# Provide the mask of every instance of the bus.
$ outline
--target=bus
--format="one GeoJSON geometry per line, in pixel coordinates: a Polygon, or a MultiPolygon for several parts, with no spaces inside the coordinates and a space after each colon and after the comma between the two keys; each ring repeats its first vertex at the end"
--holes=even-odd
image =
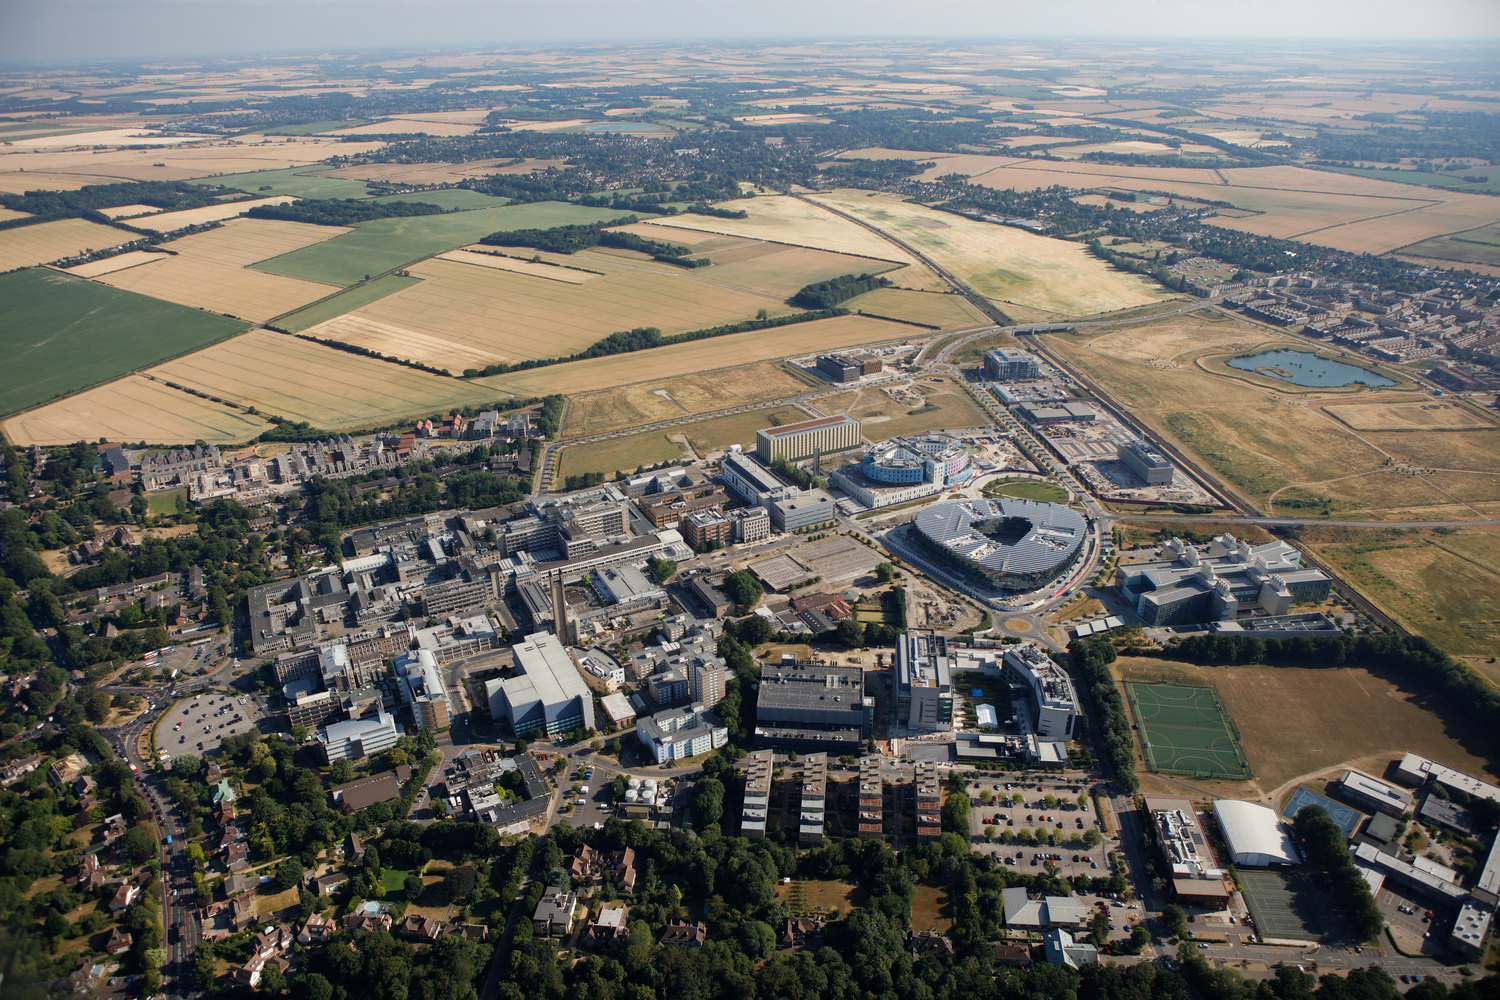
{"type": "Polygon", "coordinates": [[[205,645],[213,641],[213,637],[212,636],[194,640],[187,643],[188,647],[195,647],[205,645]]]}

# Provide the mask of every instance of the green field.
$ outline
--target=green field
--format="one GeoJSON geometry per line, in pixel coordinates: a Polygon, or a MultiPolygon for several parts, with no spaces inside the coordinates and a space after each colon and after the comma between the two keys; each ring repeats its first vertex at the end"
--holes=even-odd
{"type": "Polygon", "coordinates": [[[0,392],[0,414],[9,414],[199,348],[246,330],[247,323],[47,270],[31,269],[0,275],[0,345],[7,358],[8,377],[0,392]]]}
{"type": "Polygon", "coordinates": [[[1427,240],[1401,248],[1403,253],[1458,262],[1469,262],[1500,266],[1500,227],[1494,225],[1427,240]]]}
{"type": "Polygon", "coordinates": [[[358,224],[349,233],[253,265],[262,271],[339,286],[348,286],[371,276],[408,265],[431,255],[473,243],[494,231],[539,228],[613,220],[628,214],[609,209],[593,209],[556,202],[538,203],[429,216],[383,219],[358,224]]]}
{"type": "Polygon", "coordinates": [[[299,333],[313,326],[367,305],[401,289],[419,283],[421,279],[408,276],[386,275],[372,281],[358,285],[331,297],[276,320],[275,326],[294,333],[299,333]]]}
{"type": "Polygon", "coordinates": [[[315,176],[312,172],[328,168],[321,166],[314,166],[261,171],[197,178],[186,183],[237,188],[263,196],[280,195],[325,199],[362,197],[369,193],[369,188],[365,181],[315,176]]]}
{"type": "Polygon", "coordinates": [[[165,515],[174,514],[178,511],[176,505],[179,498],[186,502],[188,498],[188,490],[184,488],[175,490],[151,493],[147,495],[148,510],[151,515],[165,515]]]}
{"type": "Polygon", "coordinates": [[[433,204],[448,210],[467,210],[502,207],[511,203],[507,198],[488,195],[462,188],[453,188],[379,197],[371,200],[382,203],[401,202],[433,204]]]}
{"type": "Polygon", "coordinates": [[[754,447],[757,430],[808,419],[807,414],[795,408],[783,407],[730,415],[692,423],[680,429],[692,446],[699,454],[739,444],[749,450],[754,447]]]}
{"type": "Polygon", "coordinates": [[[1247,779],[1252,776],[1242,750],[1216,694],[1211,688],[1165,684],[1127,683],[1127,693],[1141,733],[1147,759],[1154,772],[1212,778],[1247,779]]]}
{"type": "Polygon", "coordinates": [[[1485,193],[1500,193],[1500,174],[1493,167],[1479,166],[1452,172],[1425,172],[1413,170],[1390,170],[1378,168],[1338,167],[1324,167],[1320,169],[1386,181],[1485,193]],[[1464,180],[1464,176],[1483,176],[1487,180],[1473,184],[1464,180]]]}
{"type": "Polygon", "coordinates": [[[982,491],[986,496],[1019,498],[1061,504],[1068,503],[1068,494],[1059,487],[1050,483],[1021,479],[1010,479],[993,482],[986,485],[982,491]]]}

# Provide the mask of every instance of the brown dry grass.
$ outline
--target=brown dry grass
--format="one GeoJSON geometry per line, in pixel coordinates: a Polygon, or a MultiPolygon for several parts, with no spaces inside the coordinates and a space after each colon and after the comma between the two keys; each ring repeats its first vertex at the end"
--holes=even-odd
{"type": "Polygon", "coordinates": [[[790,912],[815,916],[827,916],[834,910],[838,910],[842,916],[847,916],[854,906],[858,906],[869,893],[863,888],[839,882],[815,880],[798,880],[788,884],[777,884],[776,898],[787,905],[790,912]],[[799,896],[801,901],[794,906],[792,901],[794,896],[799,896]]]}
{"type": "Polygon", "coordinates": [[[899,402],[877,388],[865,388],[817,400],[816,406],[827,414],[846,413],[862,421],[862,434],[873,442],[943,428],[961,428],[987,425],[989,421],[965,394],[945,387],[924,386],[923,391],[932,410],[899,402]]]}
{"type": "Polygon", "coordinates": [[[1289,781],[1347,762],[1373,758],[1398,759],[1409,749],[1477,775],[1492,774],[1497,768],[1467,747],[1485,745],[1485,736],[1462,725],[1447,723],[1432,710],[1442,711],[1441,703],[1427,701],[1427,696],[1358,667],[1315,669],[1255,666],[1200,667],[1171,660],[1121,656],[1114,666],[1117,678],[1147,681],[1165,677],[1184,683],[1216,686],[1235,725],[1255,776],[1252,782],[1193,782],[1232,798],[1264,798],[1289,781]]]}
{"type": "Polygon", "coordinates": [[[809,383],[786,369],[781,362],[767,361],[753,364],[700,373],[688,378],[676,377],[576,395],[570,398],[563,431],[564,437],[580,437],[670,419],[684,414],[710,411],[770,399],[792,396],[810,389],[809,383]]]}
{"type": "MultiPolygon", "coordinates": [[[[939,331],[960,330],[980,326],[989,322],[966,300],[956,294],[901,288],[874,289],[843,304],[851,310],[939,327],[939,331]]],[[[899,283],[905,271],[897,271],[885,276],[899,283]]]]}
{"type": "Polygon", "coordinates": [[[1434,402],[1404,403],[1372,403],[1325,405],[1323,409],[1355,430],[1366,431],[1492,427],[1496,425],[1459,404],[1434,402]]]}
{"type": "Polygon", "coordinates": [[[226,203],[168,213],[159,213],[139,220],[134,224],[139,228],[164,233],[191,226],[231,219],[242,215],[252,207],[278,205],[297,200],[288,194],[226,203]]]}
{"type": "Polygon", "coordinates": [[[314,225],[287,221],[240,218],[226,221],[221,227],[172,241],[165,246],[179,253],[225,265],[242,267],[330,239],[351,231],[344,227],[314,225]]]}
{"type": "Polygon", "coordinates": [[[954,920],[952,906],[946,889],[925,885],[917,886],[915,897],[912,904],[911,927],[914,933],[921,933],[929,931],[945,934],[952,930],[954,920]]]}

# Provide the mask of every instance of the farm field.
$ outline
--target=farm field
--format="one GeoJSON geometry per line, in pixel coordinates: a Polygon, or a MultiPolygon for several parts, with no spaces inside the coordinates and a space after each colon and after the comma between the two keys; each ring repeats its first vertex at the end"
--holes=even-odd
{"type": "Polygon", "coordinates": [[[512,229],[543,228],[567,224],[581,224],[618,218],[622,213],[608,209],[594,209],[552,202],[537,203],[432,216],[383,219],[357,224],[352,231],[332,239],[258,264],[256,268],[285,276],[343,286],[351,285],[365,278],[413,263],[430,255],[470,244],[493,232],[512,229]]]}
{"type": "Polygon", "coordinates": [[[672,433],[685,435],[689,443],[700,458],[710,452],[725,450],[734,444],[743,445],[746,451],[754,449],[757,430],[809,419],[807,413],[793,406],[785,406],[725,416],[696,422],[672,429],[672,433]]]}
{"type": "MultiPolygon", "coordinates": [[[[558,462],[557,484],[561,484],[568,476],[591,472],[601,472],[608,478],[618,471],[631,472],[642,466],[651,466],[663,461],[676,461],[684,455],[682,447],[669,439],[667,430],[658,430],[588,444],[576,445],[563,449],[558,462]]],[[[681,433],[681,428],[672,428],[674,432],[681,433]]]]}
{"type": "MultiPolygon", "coordinates": [[[[1254,775],[1253,781],[1192,781],[1193,787],[1231,798],[1264,799],[1292,780],[1344,764],[1398,758],[1409,749],[1476,775],[1492,774],[1494,769],[1486,759],[1469,751],[1463,741],[1482,747],[1487,737],[1444,720],[1423,706],[1426,693],[1405,688],[1361,667],[1305,668],[1257,666],[1203,667],[1150,657],[1121,656],[1112,666],[1117,679],[1149,683],[1162,680],[1215,687],[1239,729],[1243,748],[1254,775]]],[[[1147,787],[1161,780],[1142,773],[1142,784],[1147,787]]]]}
{"type": "Polygon", "coordinates": [[[1500,226],[1493,225],[1422,241],[1401,248],[1401,253],[1411,255],[1463,263],[1474,263],[1491,266],[1500,266],[1500,226]]]}
{"type": "Polygon", "coordinates": [[[570,284],[581,284],[601,276],[601,272],[586,270],[579,267],[543,263],[499,254],[475,248],[453,250],[436,256],[435,260],[443,260],[538,277],[570,284]]]}
{"type": "Polygon", "coordinates": [[[1363,594],[1411,630],[1429,638],[1455,656],[1500,657],[1500,531],[1483,528],[1402,530],[1356,529],[1322,526],[1303,530],[1301,542],[1330,564],[1363,594]]]}
{"type": "MultiPolygon", "coordinates": [[[[309,331],[312,336],[324,336],[458,372],[487,365],[572,354],[617,331],[652,326],[669,335],[753,318],[761,308],[773,316],[794,311],[776,297],[756,295],[688,276],[626,266],[580,284],[447,260],[430,260],[410,268],[422,281],[335,321],[327,333],[322,326],[309,331]]],[[[557,268],[562,275],[582,274],[557,268]]]]}
{"type": "Polygon", "coordinates": [[[849,315],[765,330],[705,339],[625,355],[590,359],[474,380],[502,395],[539,396],[554,392],[578,393],[719,369],[727,358],[746,364],[801,354],[879,342],[904,342],[913,330],[910,326],[867,317],[849,315]]]}
{"type": "Polygon", "coordinates": [[[396,202],[433,204],[448,210],[468,210],[484,208],[502,207],[510,203],[510,199],[489,195],[466,189],[449,189],[447,190],[435,190],[379,197],[372,200],[382,203],[396,202]]]}
{"type": "Polygon", "coordinates": [[[1273,499],[1276,512],[1399,519],[1476,517],[1476,512],[1424,481],[1390,465],[1387,458],[1446,469],[1500,470],[1500,435],[1491,430],[1372,433],[1356,434],[1317,406],[1326,403],[1346,405],[1369,398],[1393,400],[1403,396],[1391,390],[1326,390],[1293,392],[1254,380],[1218,375],[1195,365],[1196,359],[1227,356],[1262,347],[1304,345],[1216,313],[1201,312],[1117,329],[1100,337],[1045,335],[1047,342],[1157,432],[1195,454],[1246,499],[1263,506],[1273,499]],[[1441,456],[1422,457],[1429,443],[1441,449],[1441,456]]]}
{"type": "MultiPolygon", "coordinates": [[[[853,311],[935,326],[943,331],[964,329],[983,325],[988,322],[969,302],[956,294],[897,288],[886,288],[872,290],[845,302],[843,306],[853,311]]],[[[907,272],[903,270],[885,275],[895,282],[907,272]]]]}
{"type": "Polygon", "coordinates": [[[110,440],[141,441],[164,445],[190,445],[196,440],[224,444],[248,441],[272,426],[262,418],[167,387],[161,382],[136,373],[69,397],[66,401],[48,405],[13,416],[0,425],[6,437],[18,446],[65,444],[81,440],[96,440],[100,435],[110,440]]]}
{"type": "Polygon", "coordinates": [[[75,218],[22,226],[0,231],[0,272],[46,263],[87,250],[102,250],[130,242],[139,237],[126,231],[75,218]]]}
{"type": "Polygon", "coordinates": [[[847,190],[817,195],[817,200],[861,218],[918,247],[978,292],[1004,305],[1010,303],[1067,318],[1161,301],[1163,293],[1140,277],[1113,270],[1106,263],[1089,255],[1083,244],[1043,237],[1019,229],[982,222],[904,202],[895,197],[847,190]]]}
{"type": "Polygon", "coordinates": [[[4,348],[9,378],[0,390],[0,412],[11,413],[218,341],[246,328],[244,323],[51,271],[34,269],[0,275],[0,300],[7,304],[0,316],[0,343],[4,348]]]}
{"type": "Polygon", "coordinates": [[[294,421],[306,421],[318,428],[338,430],[389,422],[399,417],[427,415],[452,406],[493,401],[505,395],[476,383],[437,376],[333,349],[274,332],[256,330],[154,369],[148,374],[294,421]]]}
{"type": "Polygon", "coordinates": [[[235,218],[256,207],[280,205],[297,199],[290,196],[276,196],[214,205],[168,213],[158,213],[135,221],[134,226],[160,233],[171,232],[182,228],[235,218]]]}
{"type": "Polygon", "coordinates": [[[764,361],[749,365],[702,372],[688,378],[670,378],[570,396],[562,433],[564,438],[579,437],[675,418],[684,414],[709,411],[767,399],[782,398],[811,390],[813,386],[790,372],[778,361],[764,361]]]}
{"type": "Polygon", "coordinates": [[[642,223],[649,229],[668,229],[668,233],[660,238],[672,240],[670,230],[685,229],[777,242],[910,265],[915,274],[903,282],[913,287],[943,288],[938,279],[892,243],[809,202],[787,196],[765,196],[723,203],[725,208],[748,212],[747,219],[725,219],[687,214],[642,223]],[[918,285],[916,274],[925,275],[918,285]]]}
{"type": "Polygon", "coordinates": [[[97,280],[105,284],[184,305],[260,323],[327,295],[336,290],[328,286],[220,263],[183,254],[177,256],[155,255],[159,260],[102,275],[97,280]]]}
{"type": "Polygon", "coordinates": [[[337,318],[374,302],[385,296],[418,283],[422,279],[394,274],[387,274],[368,282],[358,284],[331,297],[278,320],[276,325],[293,333],[302,333],[310,328],[337,318]]]}
{"type": "Polygon", "coordinates": [[[367,195],[371,189],[364,181],[322,175],[317,165],[309,167],[295,167],[216,176],[196,179],[192,183],[233,188],[250,192],[322,199],[341,198],[359,198],[367,195]]]}
{"type": "Polygon", "coordinates": [[[987,425],[989,421],[965,394],[946,383],[938,384],[929,379],[917,384],[917,389],[926,396],[931,410],[898,401],[878,388],[866,388],[817,400],[814,405],[827,414],[847,413],[861,421],[863,436],[873,442],[943,428],[960,428],[987,425]]]}
{"type": "Polygon", "coordinates": [[[494,174],[528,173],[551,166],[563,166],[563,159],[532,159],[513,165],[503,159],[487,159],[455,163],[369,163],[331,169],[318,169],[315,175],[322,178],[382,181],[397,184],[423,185],[453,183],[466,178],[494,174]]]}
{"type": "Polygon", "coordinates": [[[163,246],[178,253],[207,260],[220,264],[241,267],[322,242],[350,231],[347,227],[321,226],[288,221],[239,218],[226,221],[218,228],[176,239],[163,246]]]}
{"type": "Polygon", "coordinates": [[[67,273],[80,277],[93,278],[145,264],[157,263],[169,259],[169,255],[144,251],[130,251],[125,253],[73,266],[65,269],[67,273]]]}

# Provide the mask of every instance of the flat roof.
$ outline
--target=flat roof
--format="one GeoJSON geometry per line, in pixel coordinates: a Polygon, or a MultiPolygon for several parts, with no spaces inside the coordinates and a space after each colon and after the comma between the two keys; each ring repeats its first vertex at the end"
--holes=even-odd
{"type": "Polygon", "coordinates": [[[858,424],[858,421],[846,414],[814,419],[792,424],[763,429],[757,432],[771,438],[777,438],[792,434],[850,423],[858,424]]]}

